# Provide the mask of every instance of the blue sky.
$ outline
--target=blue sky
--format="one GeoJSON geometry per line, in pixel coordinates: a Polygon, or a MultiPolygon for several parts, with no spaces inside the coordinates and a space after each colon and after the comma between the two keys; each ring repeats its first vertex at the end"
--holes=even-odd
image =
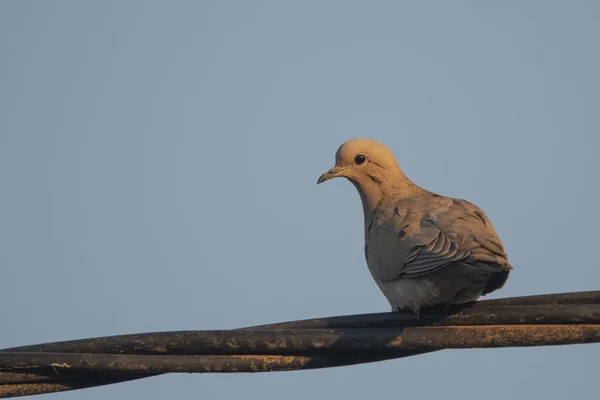
{"type": "MultiPolygon", "coordinates": [[[[339,180],[317,187],[316,178],[333,165],[336,148],[350,137],[371,137],[391,147],[405,173],[420,185],[445,195],[468,199],[483,208],[493,222],[515,268],[505,288],[489,297],[600,289],[600,265],[597,254],[600,99],[600,5],[593,1],[457,1],[453,2],[363,1],[53,1],[5,0],[0,3],[0,242],[2,347],[116,334],[186,329],[219,329],[321,316],[388,311],[389,306],[371,278],[364,261],[361,202],[352,184],[339,180]]],[[[543,348],[444,351],[413,358],[328,370],[246,375],[174,375],[44,397],[66,399],[256,398],[280,399],[394,397],[486,399],[584,397],[596,393],[598,345],[543,348]]]]}

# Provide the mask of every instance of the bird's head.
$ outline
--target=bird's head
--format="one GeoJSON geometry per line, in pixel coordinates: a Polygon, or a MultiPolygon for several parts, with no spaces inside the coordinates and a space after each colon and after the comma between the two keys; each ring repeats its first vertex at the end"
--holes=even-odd
{"type": "Polygon", "coordinates": [[[335,166],[320,176],[317,182],[319,184],[336,177],[342,177],[350,180],[359,191],[366,212],[373,208],[383,196],[400,196],[412,194],[421,189],[410,181],[400,169],[392,152],[383,143],[370,139],[351,139],[342,144],[336,152],[335,161],[335,166]]]}
{"type": "Polygon", "coordinates": [[[389,177],[397,177],[400,170],[392,152],[382,143],[371,139],[351,139],[342,144],[336,152],[335,161],[335,166],[318,178],[317,185],[330,179],[338,177],[344,177],[356,184],[366,183],[370,181],[377,183],[384,183],[389,177]]]}

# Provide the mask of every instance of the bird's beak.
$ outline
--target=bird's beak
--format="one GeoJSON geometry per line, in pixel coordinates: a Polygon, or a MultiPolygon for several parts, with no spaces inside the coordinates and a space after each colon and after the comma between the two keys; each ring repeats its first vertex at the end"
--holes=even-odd
{"type": "Polygon", "coordinates": [[[335,166],[320,176],[316,184],[320,184],[330,179],[341,176],[341,174],[345,168],[342,168],[335,166]]]}

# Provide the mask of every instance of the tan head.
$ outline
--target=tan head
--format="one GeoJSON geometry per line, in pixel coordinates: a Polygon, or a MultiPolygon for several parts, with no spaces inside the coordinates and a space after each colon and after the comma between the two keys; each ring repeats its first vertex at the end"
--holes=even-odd
{"type": "Polygon", "coordinates": [[[321,176],[316,183],[319,184],[336,177],[344,177],[351,181],[359,191],[365,212],[370,212],[379,202],[383,196],[396,197],[413,194],[421,189],[410,181],[401,170],[397,163],[393,154],[383,143],[370,139],[351,139],[340,146],[336,153],[336,161],[335,166],[321,176]]]}

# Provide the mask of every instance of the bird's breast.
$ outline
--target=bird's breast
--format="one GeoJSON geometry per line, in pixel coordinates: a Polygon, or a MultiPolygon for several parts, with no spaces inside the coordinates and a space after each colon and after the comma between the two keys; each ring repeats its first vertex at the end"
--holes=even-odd
{"type": "Polygon", "coordinates": [[[403,261],[408,250],[407,243],[403,238],[399,236],[394,227],[389,224],[376,225],[374,224],[367,232],[365,239],[365,256],[368,267],[375,280],[388,280],[395,279],[399,276],[403,266],[403,261]]]}

